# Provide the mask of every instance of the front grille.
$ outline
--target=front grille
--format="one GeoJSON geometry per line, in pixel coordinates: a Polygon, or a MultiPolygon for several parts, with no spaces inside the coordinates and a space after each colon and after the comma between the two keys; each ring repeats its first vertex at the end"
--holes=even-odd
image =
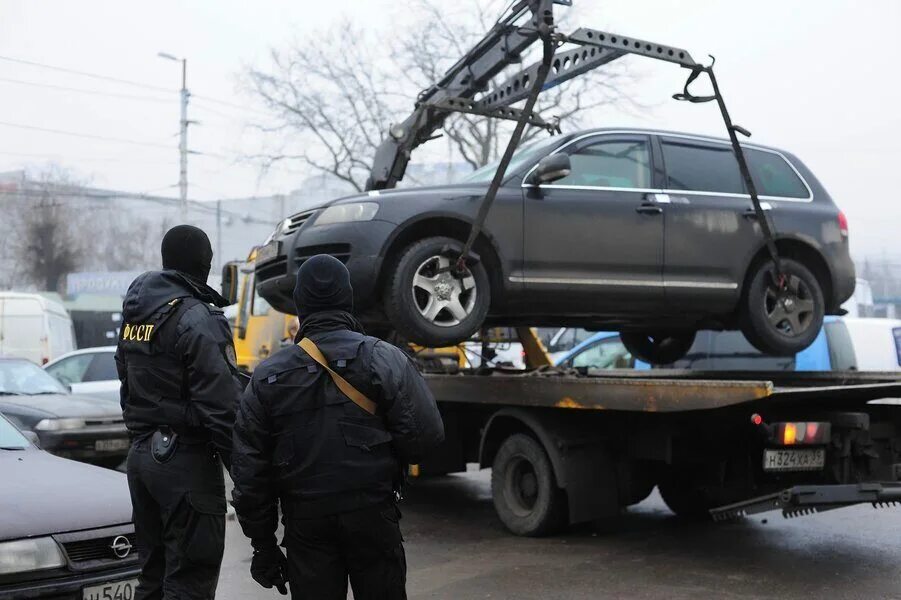
{"type": "Polygon", "coordinates": [[[256,268],[255,275],[257,282],[267,281],[271,279],[284,277],[287,273],[287,260],[285,257],[281,256],[256,268]]]}
{"type": "MultiPolygon", "coordinates": [[[[128,533],[120,535],[105,534],[99,537],[65,542],[62,544],[66,554],[74,567],[87,566],[83,564],[98,561],[113,562],[124,562],[128,560],[137,558],[137,551],[135,547],[135,533],[128,533]],[[114,541],[123,541],[119,538],[126,538],[131,547],[124,557],[117,555],[113,548],[114,541]]],[[[124,553],[124,549],[120,549],[120,554],[124,553]]]]}
{"type": "Polygon", "coordinates": [[[317,211],[315,210],[312,210],[304,212],[289,217],[289,223],[283,230],[283,234],[290,234],[295,232],[301,228],[317,211]]]}
{"type": "Polygon", "coordinates": [[[350,258],[351,252],[351,245],[343,243],[335,243],[333,244],[322,244],[297,248],[295,252],[295,262],[298,266],[311,257],[320,254],[326,254],[334,257],[346,264],[350,258]]]}

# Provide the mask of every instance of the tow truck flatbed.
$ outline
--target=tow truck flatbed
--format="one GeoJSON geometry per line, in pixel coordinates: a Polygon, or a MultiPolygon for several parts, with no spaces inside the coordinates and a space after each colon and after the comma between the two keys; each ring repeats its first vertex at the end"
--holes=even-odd
{"type": "Polygon", "coordinates": [[[515,372],[499,370],[462,372],[455,374],[428,374],[426,379],[439,402],[457,403],[461,402],[494,405],[639,412],[679,412],[717,409],[759,401],[762,405],[818,401],[831,406],[896,397],[901,399],[901,374],[886,372],[705,372],[682,370],[612,370],[580,373],[570,370],[545,369],[527,372],[515,372]]]}

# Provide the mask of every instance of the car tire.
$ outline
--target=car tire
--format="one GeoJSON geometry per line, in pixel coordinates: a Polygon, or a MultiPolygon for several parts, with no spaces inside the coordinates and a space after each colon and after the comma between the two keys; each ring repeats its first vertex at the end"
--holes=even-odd
{"type": "Polygon", "coordinates": [[[823,323],[825,311],[825,301],[821,286],[815,276],[801,262],[784,258],[779,261],[788,285],[781,292],[776,284],[773,263],[768,260],[757,265],[743,296],[740,316],[742,331],[749,342],[763,353],[776,356],[792,356],[808,347],[818,335],[823,323]]]}
{"type": "Polygon", "coordinates": [[[445,237],[431,237],[413,243],[404,250],[387,275],[384,305],[389,319],[403,338],[426,347],[443,347],[463,342],[479,330],[487,315],[490,304],[490,284],[484,265],[480,262],[468,265],[463,278],[442,270],[450,267],[463,246],[459,241],[445,237]]]}
{"type": "Polygon", "coordinates": [[[696,337],[696,331],[684,332],[628,332],[620,332],[620,338],[624,346],[635,358],[654,365],[660,365],[671,364],[684,357],[689,351],[696,337]]]}
{"type": "Polygon", "coordinates": [[[497,514],[505,526],[514,534],[533,537],[551,534],[562,528],[566,519],[566,504],[564,491],[557,487],[550,459],[540,443],[531,436],[524,434],[513,434],[502,443],[493,461],[491,483],[493,500],[497,514]]]}

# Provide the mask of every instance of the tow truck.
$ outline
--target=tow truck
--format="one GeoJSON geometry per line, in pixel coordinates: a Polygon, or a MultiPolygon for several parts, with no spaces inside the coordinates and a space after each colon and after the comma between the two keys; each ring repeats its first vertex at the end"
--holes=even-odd
{"type": "MultiPolygon", "coordinates": [[[[901,377],[896,373],[832,372],[705,372],[657,369],[649,372],[565,370],[553,367],[533,329],[517,329],[528,368],[512,370],[485,367],[427,372],[425,376],[439,404],[446,426],[446,442],[417,469],[422,475],[465,471],[469,463],[492,468],[491,493],[498,517],[513,534],[533,536],[552,533],[569,524],[617,516],[623,508],[644,500],[657,486],[665,503],[677,514],[724,520],[776,509],[788,517],[864,503],[879,507],[901,500],[901,410],[889,399],[901,397],[901,377]]],[[[516,126],[462,251],[455,256],[458,267],[473,259],[470,250],[526,124],[557,132],[560,125],[533,112],[538,93],[624,56],[635,55],[671,62],[691,72],[678,101],[717,102],[777,274],[780,259],[736,135],[751,135],[732,122],[710,65],[697,64],[684,49],[583,27],[565,36],[554,25],[554,4],[572,4],[564,0],[518,0],[495,26],[435,84],[420,93],[413,114],[391,128],[376,154],[367,186],[371,191],[393,187],[402,178],[413,149],[432,138],[450,113],[461,112],[515,121],[516,126]],[[542,58],[492,90],[486,87],[504,68],[518,63],[524,51],[536,41],[542,44],[542,58]],[[713,96],[695,96],[688,87],[703,74],[711,81],[713,96]],[[574,50],[555,52],[564,41],[578,46],[574,50]],[[525,99],[522,110],[511,106],[525,99]]]]}

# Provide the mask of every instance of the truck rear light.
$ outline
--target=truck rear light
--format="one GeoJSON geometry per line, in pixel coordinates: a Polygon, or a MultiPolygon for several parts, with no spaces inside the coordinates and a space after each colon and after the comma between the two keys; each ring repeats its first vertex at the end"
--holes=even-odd
{"type": "Polygon", "coordinates": [[[800,445],[819,445],[826,444],[831,438],[831,424],[827,422],[784,422],[773,424],[774,432],[773,440],[778,444],[787,446],[800,445]]]}
{"type": "Polygon", "coordinates": [[[841,235],[846,238],[849,234],[849,227],[847,218],[843,211],[839,211],[838,216],[838,223],[841,235]]]}

